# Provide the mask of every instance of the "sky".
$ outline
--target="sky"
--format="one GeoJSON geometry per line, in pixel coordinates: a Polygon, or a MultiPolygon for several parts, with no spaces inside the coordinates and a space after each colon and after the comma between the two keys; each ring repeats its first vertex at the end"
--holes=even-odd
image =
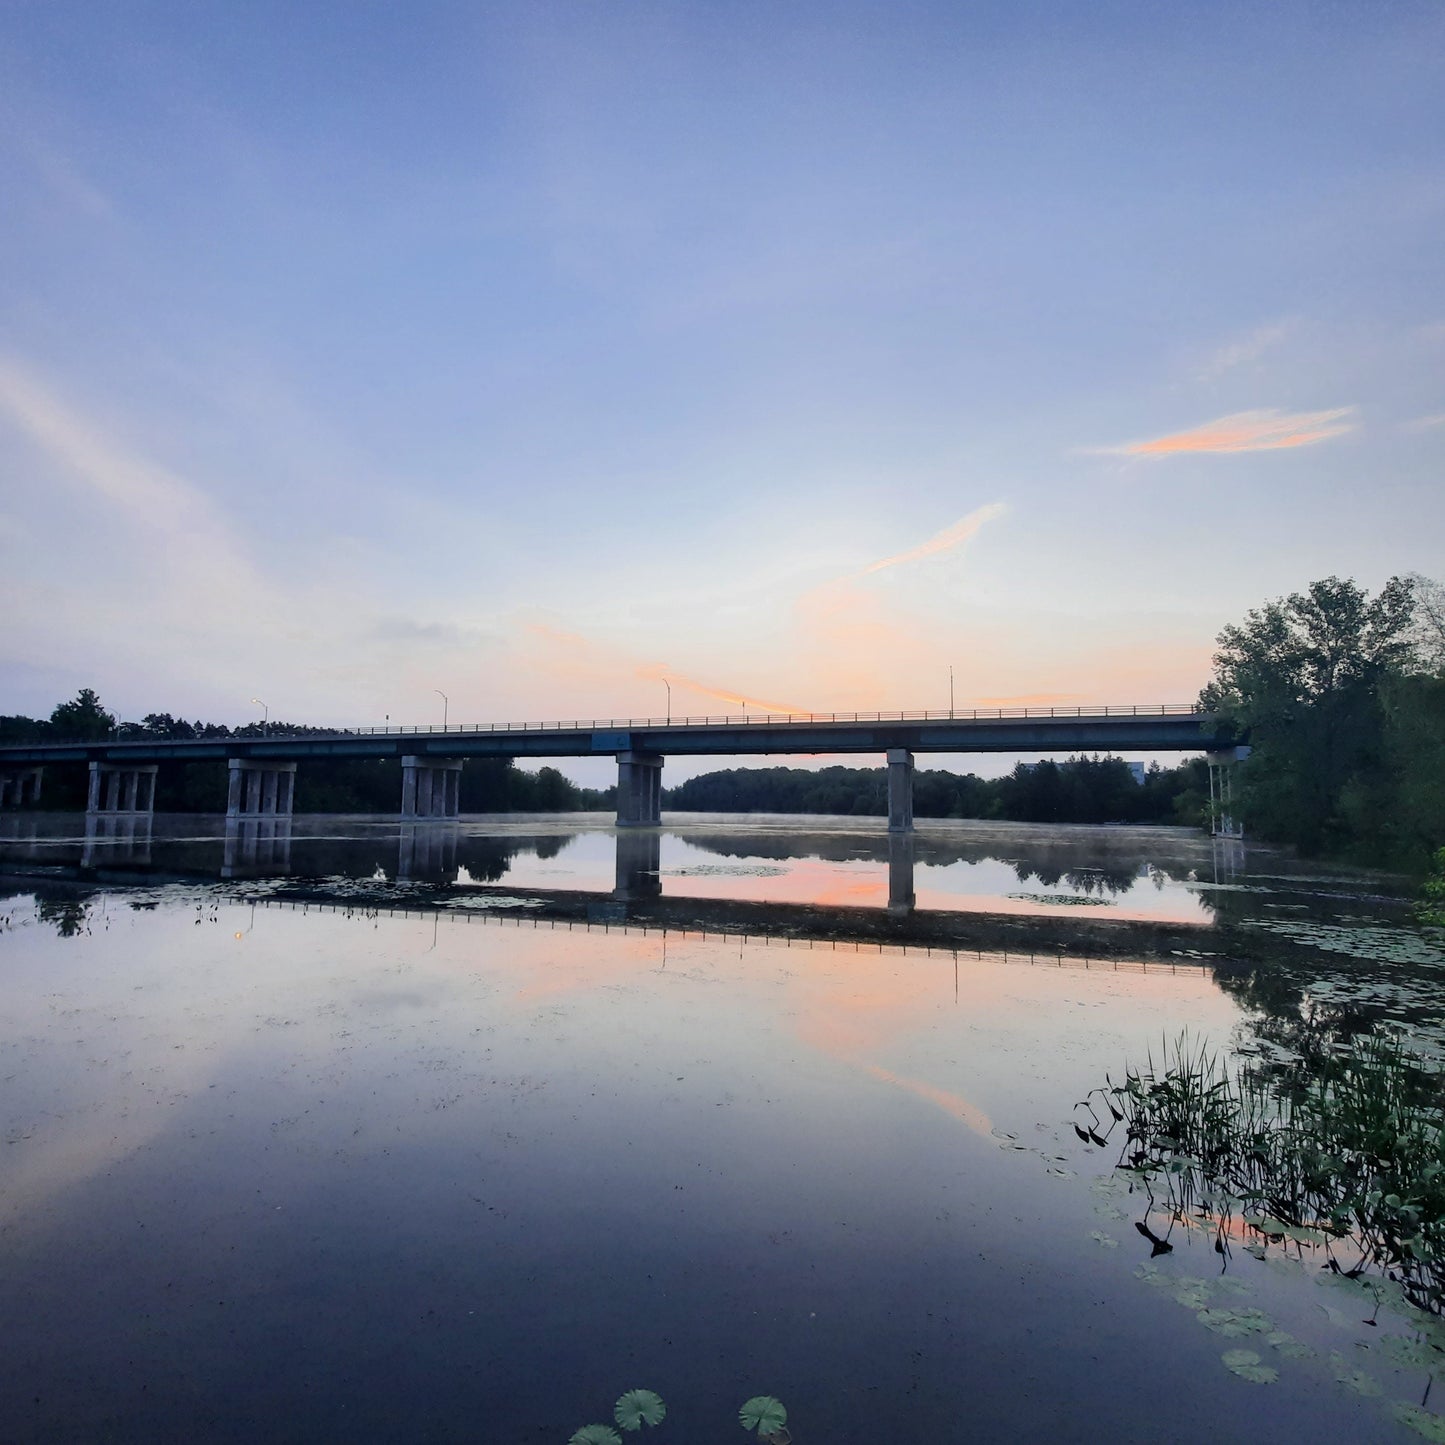
{"type": "Polygon", "coordinates": [[[240,724],[258,715],[322,724],[439,722],[444,701],[451,722],[662,715],[728,711],[941,708],[975,705],[1189,702],[1207,679],[1215,634],[1250,608],[1334,573],[1376,588],[1395,572],[1445,575],[1445,8],[1437,4],[709,3],[130,3],[6,0],[0,22],[0,712],[42,714],[87,685],[122,717],[157,711],[240,724]]]}

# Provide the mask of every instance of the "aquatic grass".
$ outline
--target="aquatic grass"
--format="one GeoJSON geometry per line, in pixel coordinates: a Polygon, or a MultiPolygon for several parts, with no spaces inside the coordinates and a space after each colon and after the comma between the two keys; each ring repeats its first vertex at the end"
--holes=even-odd
{"type": "Polygon", "coordinates": [[[1298,1059],[1261,1067],[1182,1036],[1115,1085],[1111,1079],[1084,1102],[1089,1119],[1076,1122],[1076,1133],[1098,1147],[1122,1124],[1126,1136],[1117,1167],[1164,1196],[1170,1223],[1161,1237],[1146,1219],[1135,1225],[1160,1254],[1172,1249],[1168,1236],[1176,1222],[1214,1229],[1216,1252],[1227,1254],[1241,1229],[1262,1248],[1272,1244],[1321,1251],[1324,1267],[1350,1281],[1369,1275],[1395,1283],[1406,1301],[1435,1315],[1445,1314],[1445,1081],[1436,1064],[1410,1049],[1397,1029],[1382,1029],[1298,1059]]]}

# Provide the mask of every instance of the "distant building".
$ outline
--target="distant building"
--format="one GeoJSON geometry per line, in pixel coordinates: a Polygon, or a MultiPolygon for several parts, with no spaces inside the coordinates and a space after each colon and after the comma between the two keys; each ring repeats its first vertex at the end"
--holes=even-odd
{"type": "Polygon", "coordinates": [[[1145,763],[1138,761],[1129,761],[1127,765],[1137,784],[1144,785],[1147,771],[1145,763]]]}

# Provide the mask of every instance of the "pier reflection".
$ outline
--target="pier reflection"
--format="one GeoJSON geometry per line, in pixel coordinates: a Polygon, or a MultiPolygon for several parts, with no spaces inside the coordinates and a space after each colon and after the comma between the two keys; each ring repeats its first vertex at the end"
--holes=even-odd
{"type": "Polygon", "coordinates": [[[396,877],[398,882],[425,882],[449,885],[457,882],[459,872],[458,851],[460,830],[454,820],[403,824],[400,833],[396,877]]]}
{"type": "Polygon", "coordinates": [[[616,836],[616,880],[612,896],[621,902],[661,897],[662,892],[661,865],[661,836],[659,830],[619,830],[616,836]]]}
{"type": "Polygon", "coordinates": [[[84,839],[81,854],[81,868],[88,869],[115,867],[150,867],[153,836],[153,816],[148,813],[92,813],[86,813],[84,839]]]}
{"type": "Polygon", "coordinates": [[[227,818],[225,826],[221,877],[226,880],[288,875],[291,870],[292,820],[290,815],[268,815],[256,817],[227,818]]]}

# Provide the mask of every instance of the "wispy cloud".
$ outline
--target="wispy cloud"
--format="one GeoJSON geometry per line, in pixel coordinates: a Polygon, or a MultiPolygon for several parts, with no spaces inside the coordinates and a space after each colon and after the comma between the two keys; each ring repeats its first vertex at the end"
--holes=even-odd
{"type": "Polygon", "coordinates": [[[1445,412],[1441,412],[1416,418],[1403,424],[1403,429],[1408,432],[1419,433],[1445,426],[1445,412]]]}
{"type": "Polygon", "coordinates": [[[1192,453],[1238,453],[1293,448],[1320,443],[1343,435],[1355,429],[1354,406],[1329,410],[1291,413],[1268,408],[1231,414],[1190,429],[1150,439],[1093,449],[1097,453],[1141,457],[1161,457],[1192,453]]]}
{"type": "Polygon", "coordinates": [[[1290,321],[1282,321],[1259,327],[1216,351],[1200,370],[1200,380],[1213,381],[1229,371],[1254,361],[1286,337],[1294,324],[1290,321]]]}
{"type": "Polygon", "coordinates": [[[865,576],[893,567],[920,560],[952,549],[968,541],[988,522],[1004,514],[1007,509],[1003,503],[991,503],[974,510],[958,521],[910,549],[874,562],[863,568],[856,576],[865,576]]]}
{"type": "Polygon", "coordinates": [[[771,713],[804,714],[811,710],[796,704],[755,697],[735,689],[722,688],[679,673],[663,664],[646,664],[637,668],[637,675],[652,681],[666,681],[676,687],[745,707],[755,707],[771,713]]]}

